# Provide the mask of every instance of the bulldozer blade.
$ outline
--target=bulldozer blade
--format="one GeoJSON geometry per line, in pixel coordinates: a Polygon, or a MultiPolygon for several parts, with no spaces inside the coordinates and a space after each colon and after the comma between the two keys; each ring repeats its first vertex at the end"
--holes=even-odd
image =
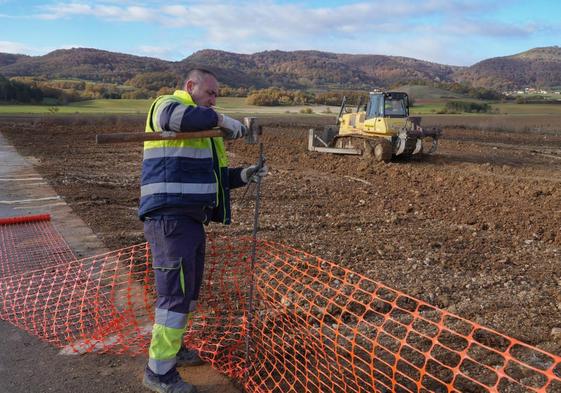
{"type": "Polygon", "coordinates": [[[362,153],[361,149],[347,148],[339,148],[329,147],[328,143],[322,139],[316,134],[314,129],[310,129],[308,135],[308,150],[313,151],[325,153],[341,154],[352,155],[361,155],[362,153]],[[316,141],[320,142],[324,146],[316,146],[316,141]]]}

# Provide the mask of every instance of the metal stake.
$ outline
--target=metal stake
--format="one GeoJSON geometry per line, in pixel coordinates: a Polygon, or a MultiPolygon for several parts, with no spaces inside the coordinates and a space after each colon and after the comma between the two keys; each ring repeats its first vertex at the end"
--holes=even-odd
{"type": "MultiPolygon", "coordinates": [[[[245,352],[246,350],[245,363],[247,372],[246,379],[249,379],[249,366],[250,344],[251,327],[253,316],[253,303],[254,281],[255,271],[254,273],[256,254],[257,238],[257,234],[259,223],[260,192],[261,180],[262,180],[261,176],[257,176],[255,195],[255,210],[253,226],[250,271],[250,284],[248,296],[248,305],[247,330],[245,344],[245,352]]],[[[263,144],[261,141],[259,147],[258,172],[264,164],[263,149],[263,144]]]]}

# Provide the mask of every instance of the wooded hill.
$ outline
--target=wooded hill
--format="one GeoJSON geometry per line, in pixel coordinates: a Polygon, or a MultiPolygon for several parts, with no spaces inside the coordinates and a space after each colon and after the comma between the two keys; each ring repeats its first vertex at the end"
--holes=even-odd
{"type": "Polygon", "coordinates": [[[470,83],[476,86],[484,86],[499,89],[517,89],[527,87],[546,88],[544,89],[557,88],[561,88],[561,48],[557,46],[549,47],[537,48],[511,56],[493,58],[482,61],[464,69],[459,70],[455,75],[457,79],[470,83]]]}
{"type": "Polygon", "coordinates": [[[181,79],[187,69],[197,66],[204,66],[214,71],[223,84],[233,87],[246,87],[263,88],[275,86],[291,89],[360,89],[385,88],[417,81],[444,82],[467,82],[476,87],[493,87],[497,89],[510,89],[528,87],[548,88],[561,86],[561,48],[556,46],[534,49],[511,56],[488,59],[468,67],[451,66],[403,57],[376,55],[361,55],[339,54],[316,51],[265,51],[249,55],[213,50],[202,50],[180,61],[175,62],[87,48],[79,48],[54,51],[43,56],[29,56],[0,53],[0,75],[7,77],[34,77],[48,79],[77,79],[99,82],[123,84],[144,73],[163,73],[165,80],[181,79]]]}

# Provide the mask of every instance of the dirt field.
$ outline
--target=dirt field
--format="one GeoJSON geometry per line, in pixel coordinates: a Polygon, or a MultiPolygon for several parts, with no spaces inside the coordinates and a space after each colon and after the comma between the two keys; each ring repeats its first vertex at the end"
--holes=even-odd
{"type": "MultiPolygon", "coordinates": [[[[464,317],[493,328],[561,356],[561,188],[561,130],[555,128],[561,121],[561,117],[427,117],[422,122],[447,126],[437,155],[420,159],[395,161],[390,164],[375,164],[356,157],[345,157],[306,152],[306,129],[319,125],[317,119],[302,117],[263,119],[265,152],[271,171],[263,186],[260,237],[284,243],[333,261],[464,317]]],[[[108,247],[114,249],[143,241],[142,226],[136,217],[141,159],[141,145],[95,145],[95,134],[116,131],[142,131],[141,118],[91,118],[57,119],[1,119],[0,129],[23,155],[36,157],[38,169],[108,247]]],[[[242,200],[242,189],[234,191],[234,223],[229,227],[209,226],[209,232],[238,236],[251,234],[253,207],[251,191],[242,200]]],[[[258,147],[236,142],[229,145],[232,166],[250,164],[257,160],[258,147]]]]}

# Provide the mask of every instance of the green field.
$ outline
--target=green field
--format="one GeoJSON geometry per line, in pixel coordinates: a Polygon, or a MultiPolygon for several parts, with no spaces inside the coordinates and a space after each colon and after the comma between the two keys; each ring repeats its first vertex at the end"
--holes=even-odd
{"type": "Polygon", "coordinates": [[[313,112],[312,114],[308,114],[305,116],[336,116],[339,110],[339,107],[321,105],[307,106],[302,105],[298,106],[278,106],[274,107],[264,106],[255,106],[245,104],[245,98],[231,97],[224,97],[218,99],[216,108],[218,111],[230,114],[261,115],[289,115],[300,114],[300,111],[305,108],[311,108],[313,112]]]}
{"type": "Polygon", "coordinates": [[[411,97],[415,100],[424,100],[428,99],[431,100],[454,99],[463,99],[467,98],[463,95],[446,90],[429,86],[417,85],[404,85],[395,89],[395,91],[400,91],[405,92],[411,97]]]}
{"type": "MultiPolygon", "coordinates": [[[[66,115],[144,115],[148,110],[152,100],[109,99],[100,99],[77,102],[62,106],[36,105],[0,105],[0,115],[47,115],[51,116],[66,115]]],[[[268,107],[245,105],[245,98],[231,97],[218,98],[217,110],[232,115],[298,115],[305,106],[290,106],[268,107]]],[[[549,104],[539,104],[491,103],[492,107],[498,109],[494,114],[525,115],[561,115],[561,105],[549,104]]],[[[433,115],[444,109],[445,100],[419,100],[411,110],[412,115],[433,115]]],[[[305,116],[336,116],[339,107],[328,106],[311,106],[313,113],[305,116]]],[[[475,117],[479,114],[469,114],[475,117]]]]}
{"type": "MultiPolygon", "coordinates": [[[[494,111],[489,113],[462,113],[457,115],[463,116],[470,115],[470,116],[487,115],[561,115],[561,105],[549,104],[527,104],[505,103],[490,103],[494,111]]],[[[445,106],[445,102],[436,102],[432,103],[421,103],[411,108],[411,115],[437,115],[445,106]]],[[[453,114],[446,114],[447,116],[451,116],[453,114]]]]}
{"type": "Polygon", "coordinates": [[[66,115],[71,114],[142,114],[146,113],[152,100],[139,100],[123,99],[117,100],[101,99],[99,100],[92,100],[76,102],[62,106],[40,105],[22,105],[18,104],[10,105],[0,105],[0,115],[23,115],[27,114],[34,115],[40,114],[57,115],[62,114],[66,115]]]}
{"type": "MultiPolygon", "coordinates": [[[[63,106],[39,105],[21,105],[17,104],[9,105],[0,105],[0,115],[49,115],[53,116],[62,115],[82,114],[93,115],[117,115],[121,114],[128,115],[146,114],[152,101],[151,99],[143,100],[121,99],[99,99],[71,103],[63,106]]],[[[218,98],[217,107],[218,111],[230,114],[281,115],[298,113],[306,106],[258,107],[260,106],[250,106],[245,104],[245,98],[231,97],[218,98]]],[[[330,107],[331,113],[327,113],[327,106],[314,106],[312,109],[314,113],[308,116],[321,115],[335,115],[339,109],[335,107],[330,107]]]]}
{"type": "Polygon", "coordinates": [[[525,104],[505,103],[501,103],[492,106],[499,108],[501,114],[505,114],[536,115],[534,114],[543,115],[561,115],[561,104],[525,104]]]}

